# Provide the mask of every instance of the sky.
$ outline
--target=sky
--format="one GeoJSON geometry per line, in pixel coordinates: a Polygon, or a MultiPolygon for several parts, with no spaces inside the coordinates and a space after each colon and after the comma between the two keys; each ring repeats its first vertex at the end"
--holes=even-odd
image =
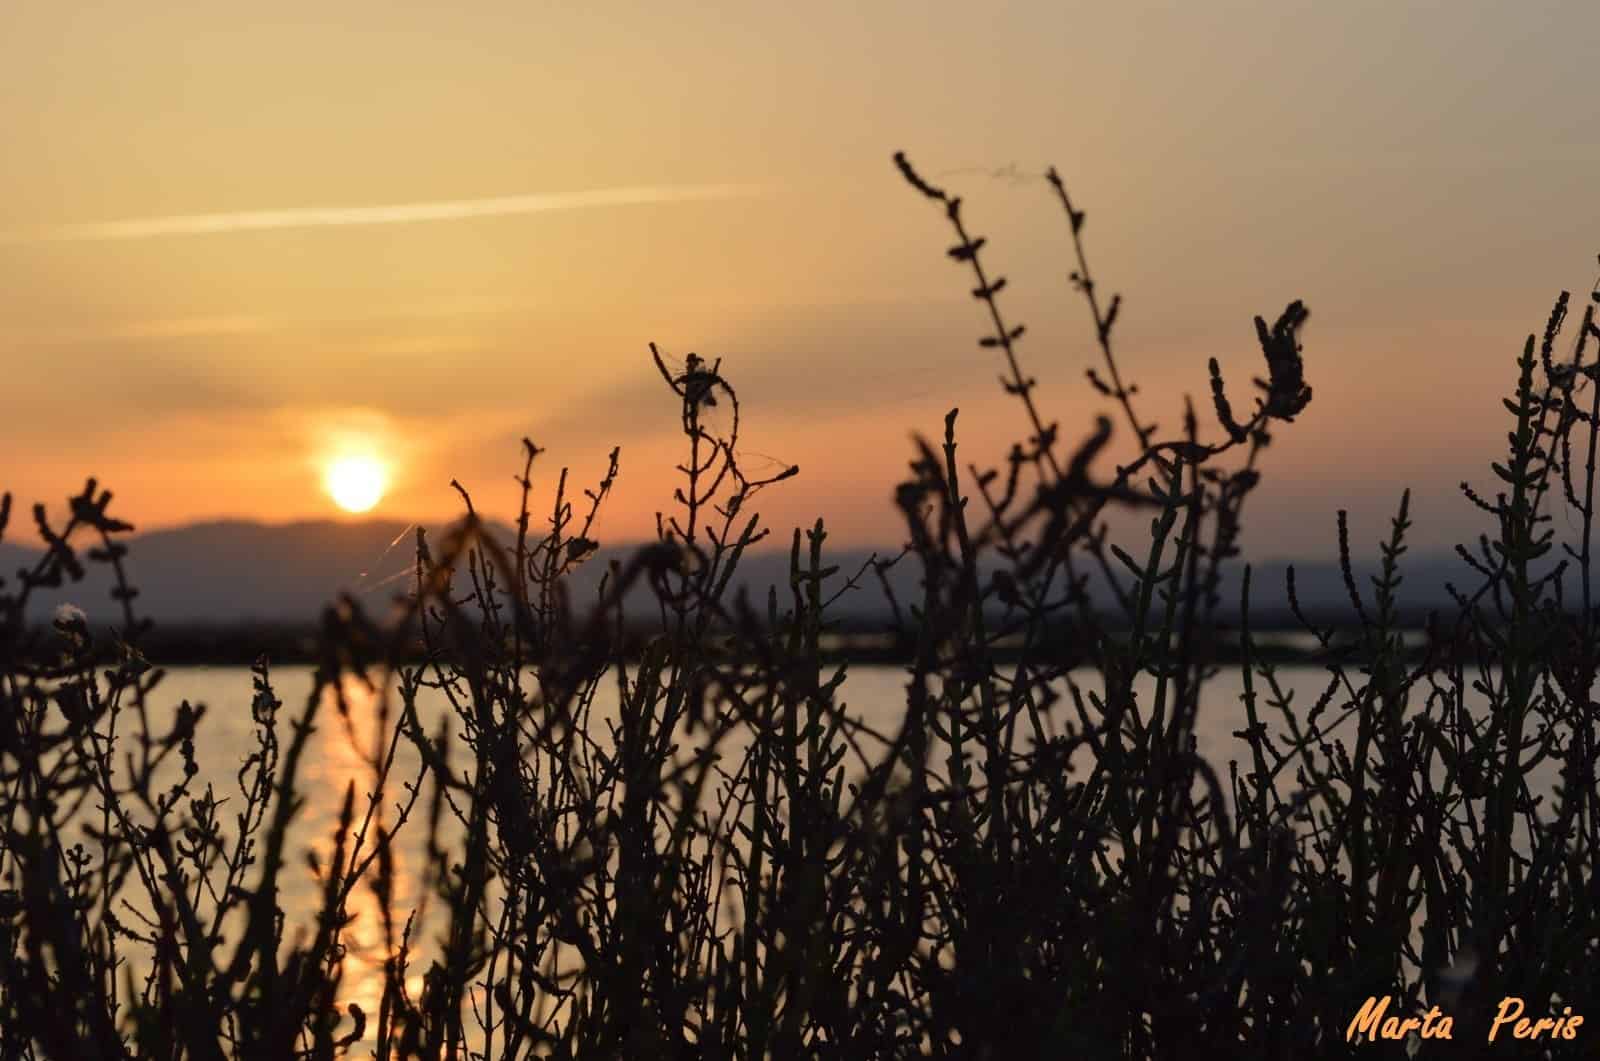
{"type": "Polygon", "coordinates": [[[457,513],[456,477],[485,511],[511,517],[523,435],[547,450],[535,470],[541,499],[563,465],[590,484],[619,445],[622,477],[599,529],[612,542],[645,538],[671,494],[678,410],[647,349],[717,358],[741,396],[743,459],[755,473],[798,463],[801,475],[762,494],[760,509],[780,536],[823,515],[839,544],[896,545],[904,536],[890,499],[919,431],[932,436],[957,405],[963,458],[990,464],[1025,432],[961,270],[948,259],[946,221],[895,173],[894,150],[963,198],[991,269],[1009,277],[1004,310],[1029,328],[1020,350],[1042,405],[1070,440],[1108,409],[1083,378],[1098,356],[1087,311],[1066,281],[1073,257],[1067,226],[1038,175],[1054,164],[1088,217],[1084,235],[1100,287],[1124,294],[1117,344],[1149,418],[1176,427],[1184,393],[1207,396],[1206,358],[1219,357],[1239,405],[1260,362],[1251,319],[1303,298],[1313,314],[1303,336],[1312,405],[1267,451],[1245,541],[1258,556],[1328,556],[1340,507],[1358,539],[1375,540],[1408,485],[1421,546],[1442,546],[1483,529],[1455,484],[1490,482],[1516,355],[1562,288],[1586,293],[1600,270],[1600,113],[1592,53],[1600,12],[1592,2],[900,3],[725,4],[301,2],[268,5],[7,0],[0,16],[0,489],[54,506],[94,474],[141,529],[233,517],[279,522],[339,515],[323,484],[329,459],[352,448],[375,454],[393,479],[373,515],[427,521],[457,513]]]}

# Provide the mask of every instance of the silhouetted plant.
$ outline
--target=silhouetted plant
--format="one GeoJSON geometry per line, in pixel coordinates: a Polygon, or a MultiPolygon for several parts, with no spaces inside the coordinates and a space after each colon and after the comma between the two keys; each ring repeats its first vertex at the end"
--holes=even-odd
{"type": "MultiPolygon", "coordinates": [[[[1178,432],[1163,434],[1115,354],[1120,297],[1103,298],[1089,270],[1082,213],[1053,169],[1044,177],[1064,215],[1100,363],[1087,378],[1135,438],[1129,463],[1101,470],[1116,424],[1105,416],[1073,447],[1045,412],[994,275],[957,199],[895,157],[905,180],[942,208],[985,315],[1026,432],[997,469],[960,464],[954,409],[895,492],[907,547],[847,575],[826,560],[824,523],[792,533],[788,581],[757,602],[733,591],[742,559],[769,536],[753,508],[759,491],[798,472],[755,478],[741,465],[740,399],[718,362],[652,356],[681,413],[681,480],[650,544],[611,564],[593,600],[573,599],[571,573],[599,554],[599,520],[621,460],[578,499],[562,470],[538,519],[533,470],[543,451],[525,440],[515,535],[499,536],[458,483],[466,515],[439,543],[417,532],[412,588],[396,621],[379,626],[348,598],[324,612],[310,696],[286,713],[265,660],[253,668],[252,732],[230,793],[198,781],[203,706],[153,707],[162,672],[145,658],[119,521],[92,479],[59,529],[34,510],[45,553],[0,590],[0,1046],[5,1057],[455,1057],[1328,1056],[1350,1051],[1349,1024],[1369,997],[1390,996],[1399,1017],[1444,1005],[1465,1040],[1482,1034],[1501,995],[1519,995],[1533,1017],[1595,995],[1596,611],[1590,590],[1599,396],[1592,303],[1570,360],[1555,356],[1568,296],[1518,362],[1510,449],[1493,499],[1463,487],[1493,527],[1465,557],[1480,583],[1454,590],[1458,614],[1432,620],[1423,658],[1408,655],[1399,616],[1410,495],[1403,496],[1370,589],[1358,584],[1344,513],[1337,520],[1338,552],[1360,633],[1352,642],[1306,622],[1329,678],[1315,704],[1299,704],[1251,630],[1251,569],[1237,562],[1242,513],[1271,431],[1308,408],[1299,301],[1254,328],[1267,368],[1248,416],[1236,411],[1216,360],[1208,365],[1214,429],[1185,402],[1178,432]],[[910,659],[898,726],[881,733],[847,705],[847,669],[825,651],[836,600],[905,562],[921,569],[916,599],[887,598],[910,659]],[[283,911],[286,874],[301,872],[293,821],[309,799],[306,749],[319,726],[353,742],[368,778],[340,793],[330,842],[305,854],[318,908],[283,911]],[[1245,727],[1226,766],[1200,756],[1195,735],[1216,661],[1224,599],[1238,599],[1245,727]],[[122,619],[105,637],[68,607],[44,630],[24,622],[37,591],[82,579],[88,562],[111,568],[122,619]],[[379,921],[381,986],[376,1013],[343,1000],[358,916],[379,921]],[[397,843],[415,833],[428,854],[415,909],[403,905],[397,843]],[[1121,506],[1150,514],[1149,536],[1114,543],[1105,516],[1121,506]],[[642,645],[625,629],[623,602],[644,593],[656,616],[642,645]],[[1563,504],[1579,518],[1558,565],[1550,509],[1563,504]],[[1552,797],[1537,793],[1533,773],[1547,762],[1560,771],[1552,797]],[[1566,567],[1576,568],[1582,599],[1567,599],[1566,567]]],[[[1506,1057],[1550,1045],[1499,1040],[1506,1057]]]]}

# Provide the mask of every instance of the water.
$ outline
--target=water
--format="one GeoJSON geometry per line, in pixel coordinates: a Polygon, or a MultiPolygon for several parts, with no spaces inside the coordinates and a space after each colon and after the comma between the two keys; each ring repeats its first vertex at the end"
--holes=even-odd
{"type": "MultiPolygon", "coordinates": [[[[346,719],[334,709],[331,695],[322,706],[302,763],[299,787],[307,799],[291,833],[279,895],[292,940],[297,926],[310,927],[322,901],[319,887],[306,859],[313,851],[326,863],[344,792],[353,784],[357,823],[366,812],[374,777],[371,761],[376,745],[380,695],[397,711],[400,703],[392,680],[375,694],[351,679],[345,686],[350,712],[346,719]]],[[[161,733],[180,700],[207,706],[197,739],[198,792],[211,783],[218,797],[230,799],[219,815],[227,835],[232,833],[234,814],[243,801],[235,779],[242,760],[255,748],[251,673],[240,667],[172,668],[152,697],[153,725],[161,733]]],[[[396,918],[402,925],[408,912],[422,904],[408,984],[416,993],[441,929],[440,904],[427,896],[426,791],[411,822],[401,831],[394,848],[396,918]]],[[[1226,788],[1229,760],[1248,770],[1249,750],[1233,733],[1247,725],[1240,671],[1227,667],[1204,688],[1195,734],[1199,752],[1213,765],[1226,788]]],[[[356,1002],[370,1015],[378,1011],[386,953],[377,899],[370,889],[360,885],[352,895],[347,910],[357,918],[347,931],[349,950],[342,1002],[356,1002]]],[[[895,666],[853,666],[839,697],[848,712],[878,732],[893,736],[903,718],[907,674],[895,666]]],[[[287,751],[291,720],[300,716],[313,684],[309,667],[286,667],[272,672],[273,687],[282,704],[278,734],[287,751]]],[[[1301,719],[1326,688],[1330,677],[1323,667],[1279,667],[1279,682],[1290,691],[1301,719]]],[[[418,777],[418,758],[408,742],[400,741],[385,806],[374,813],[391,826],[397,818],[396,801],[406,798],[400,782],[418,777]]],[[[417,705],[423,728],[431,735],[450,710],[441,692],[423,689],[417,705]]],[[[615,717],[617,688],[611,679],[601,681],[593,712],[597,718],[615,717]]],[[[1053,711],[1058,729],[1077,714],[1065,698],[1053,711]]],[[[1262,706],[1258,710],[1273,733],[1283,733],[1276,713],[1262,706]]],[[[1151,703],[1152,681],[1137,690],[1141,706],[1151,703]]],[[[446,811],[444,841],[459,834],[446,811]]],[[[1085,688],[1100,691],[1098,677],[1084,674],[1085,688]]],[[[1340,697],[1328,711],[1323,726],[1337,716],[1340,697]]],[[[1280,789],[1293,781],[1279,776],[1280,789]]]]}
{"type": "MultiPolygon", "coordinates": [[[[366,810],[375,779],[371,765],[378,714],[376,695],[347,680],[348,720],[334,709],[331,695],[321,708],[302,763],[300,789],[308,796],[291,832],[279,899],[290,926],[309,925],[321,902],[319,886],[307,863],[308,851],[327,861],[344,792],[353,783],[357,823],[366,810]]],[[[219,817],[231,834],[234,814],[243,801],[236,778],[242,761],[255,748],[251,673],[244,667],[172,668],[152,697],[152,724],[161,733],[181,700],[207,707],[196,741],[199,774],[193,791],[200,793],[210,783],[219,799],[227,798],[219,817]]],[[[847,710],[880,733],[895,734],[904,713],[906,674],[893,666],[853,666],[840,696],[847,710]]],[[[1196,733],[1199,749],[1225,775],[1227,759],[1241,755],[1242,744],[1231,734],[1246,725],[1238,672],[1229,670],[1207,687],[1196,733]]],[[[351,985],[368,984],[351,998],[373,1013],[384,950],[377,931],[377,901],[369,889],[360,886],[352,896],[351,985]]],[[[396,907],[400,919],[424,898],[425,795],[413,819],[400,833],[395,846],[396,907]]],[[[286,667],[272,671],[273,688],[281,702],[278,733],[286,751],[290,735],[288,720],[300,716],[313,683],[309,667],[286,667]]],[[[397,818],[396,801],[406,797],[398,782],[417,777],[418,757],[408,742],[400,741],[381,819],[391,826],[397,818]]],[[[1313,701],[1328,678],[1317,668],[1284,668],[1283,678],[1297,690],[1296,703],[1313,701]]],[[[441,693],[427,688],[419,696],[418,711],[425,730],[431,734],[450,710],[441,693]]],[[[597,718],[615,714],[616,683],[603,680],[594,706],[597,718]]],[[[1069,703],[1059,704],[1055,713],[1062,722],[1075,715],[1069,703]]],[[[392,709],[399,710],[393,679],[386,690],[392,709]]],[[[421,934],[438,927],[423,913],[421,934]]],[[[419,978],[425,963],[411,971],[419,978]]]]}

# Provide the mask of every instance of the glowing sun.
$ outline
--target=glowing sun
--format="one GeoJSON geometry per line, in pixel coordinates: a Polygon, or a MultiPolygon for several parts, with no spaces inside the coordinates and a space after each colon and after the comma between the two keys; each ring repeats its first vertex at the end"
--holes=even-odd
{"type": "Polygon", "coordinates": [[[325,467],[323,485],[328,494],[339,507],[350,513],[363,513],[372,509],[382,498],[388,486],[388,471],[383,462],[369,455],[350,455],[334,459],[325,467]]]}

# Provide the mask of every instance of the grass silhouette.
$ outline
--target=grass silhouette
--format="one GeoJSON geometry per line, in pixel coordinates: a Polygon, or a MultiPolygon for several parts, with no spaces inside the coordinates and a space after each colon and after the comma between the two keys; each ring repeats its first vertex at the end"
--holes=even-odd
{"type": "MultiPolygon", "coordinates": [[[[1242,515],[1271,436],[1312,400],[1298,335],[1308,312],[1299,302],[1254,325],[1266,365],[1247,416],[1210,362],[1211,426],[1186,402],[1178,434],[1162,436],[1114,353],[1120,298],[1104,298],[1088,267],[1082,213],[1050,171],[1102,363],[1088,378],[1139,444],[1130,464],[1098,467],[1116,424],[1102,417],[1075,446],[1044,413],[984,250],[956,199],[896,155],[898,170],[955,231],[950,257],[970,274],[1024,432],[1000,468],[960,464],[954,409],[936,440],[921,440],[894,500],[906,526],[906,549],[844,574],[828,563],[824,523],[792,533],[788,584],[759,601],[729,591],[743,556],[769,535],[753,507],[759,492],[799,471],[751,477],[739,463],[739,397],[719,361],[653,359],[682,420],[681,478],[651,544],[612,566],[593,599],[573,599],[566,580],[598,551],[596,525],[621,465],[581,492],[561,472],[541,509],[533,472],[543,451],[526,441],[514,542],[493,536],[458,483],[466,515],[440,542],[419,533],[403,617],[380,627],[347,597],[322,614],[312,693],[286,709],[265,659],[254,668],[253,740],[227,793],[198,783],[204,707],[153,708],[163,673],[150,662],[110,495],[90,480],[60,527],[33,510],[47,553],[0,589],[0,1056],[21,1058],[540,1057],[1316,1057],[1359,1051],[1351,1020],[1375,997],[1400,1019],[1439,1007],[1470,1054],[1511,995],[1532,1019],[1597,998],[1595,900],[1597,603],[1590,596],[1600,395],[1593,298],[1569,357],[1555,352],[1571,299],[1562,294],[1540,340],[1529,336],[1506,407],[1514,423],[1492,497],[1462,485],[1490,529],[1465,556],[1478,582],[1454,588],[1455,614],[1433,617],[1421,656],[1403,643],[1399,614],[1409,508],[1403,496],[1371,587],[1357,585],[1342,512],[1338,551],[1361,636],[1345,643],[1309,621],[1328,679],[1316,703],[1298,704],[1250,632],[1251,569],[1237,560],[1242,515]],[[302,766],[312,732],[349,725],[348,683],[382,676],[365,784],[345,788],[331,841],[309,860],[321,903],[303,925],[279,908],[287,873],[303,873],[290,825],[313,798],[302,766]],[[875,730],[843,703],[847,667],[824,648],[840,585],[883,590],[911,654],[896,728],[875,730]],[[1241,601],[1245,726],[1226,765],[1198,755],[1195,734],[1226,592],[1241,601]],[[123,621],[101,633],[68,609],[44,632],[22,621],[31,594],[83,578],[86,563],[112,570],[123,621]],[[354,917],[377,917],[386,961],[377,1011],[341,1001],[354,917]],[[436,934],[398,903],[394,843],[421,833],[436,934]],[[623,636],[621,599],[643,588],[659,619],[642,648],[623,636]],[[1151,515],[1147,538],[1114,543],[1102,517],[1128,505],[1151,515]],[[920,569],[917,599],[897,600],[884,573],[898,563],[920,569]],[[449,703],[444,726],[428,732],[417,708],[424,695],[449,703]],[[1558,507],[1574,516],[1575,541],[1556,543],[1550,522],[1558,507]],[[1091,576],[1113,587],[1111,612],[1090,601],[1091,576]],[[1578,571],[1581,600],[1563,595],[1566,568],[1578,571]],[[1552,766],[1560,779],[1544,794],[1531,778],[1552,766]]],[[[1577,1042],[1517,1039],[1504,1028],[1494,1056],[1545,1056],[1577,1042]]]]}

